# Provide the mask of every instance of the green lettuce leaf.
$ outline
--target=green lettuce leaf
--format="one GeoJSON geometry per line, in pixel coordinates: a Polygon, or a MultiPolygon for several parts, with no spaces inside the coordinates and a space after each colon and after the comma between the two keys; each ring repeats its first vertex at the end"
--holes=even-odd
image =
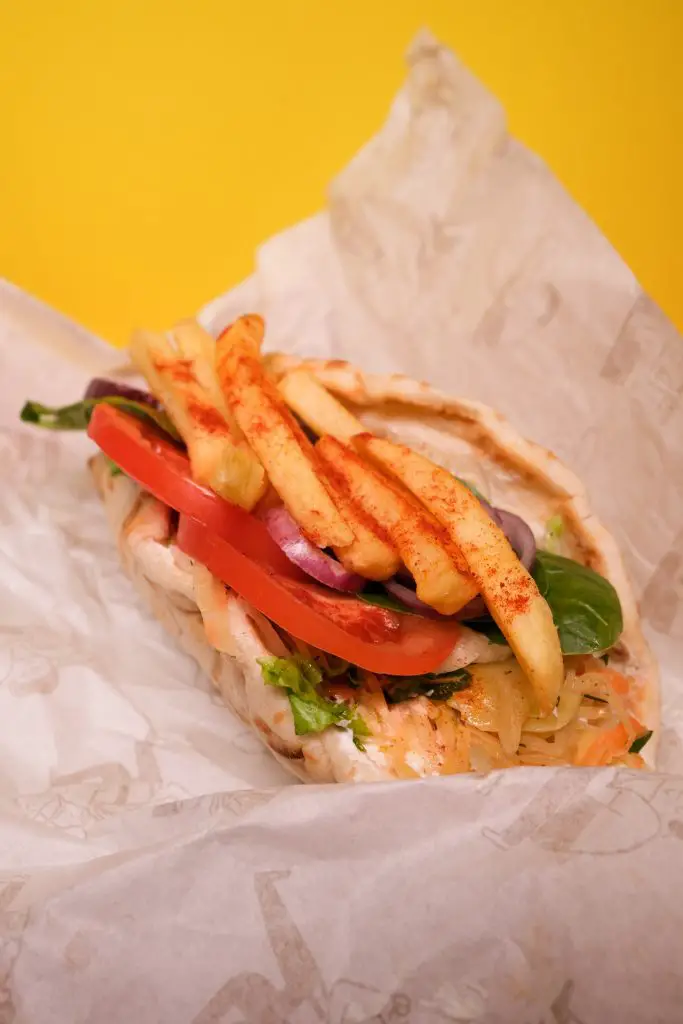
{"type": "Polygon", "coordinates": [[[320,732],[332,725],[337,725],[345,717],[338,706],[321,698],[315,700],[300,697],[294,693],[288,692],[289,699],[295,726],[295,731],[297,735],[320,732]]]}
{"type": "Polygon", "coordinates": [[[148,405],[120,396],[104,396],[102,397],[85,399],[67,406],[56,408],[48,407],[36,402],[26,401],[20,413],[21,420],[46,429],[59,430],[86,430],[95,407],[101,403],[112,405],[145,421],[151,422],[178,441],[180,436],[173,423],[166,413],[148,405]]]}
{"type": "Polygon", "coordinates": [[[284,689],[288,696],[293,717],[296,734],[318,733],[331,726],[337,726],[351,729],[356,746],[363,750],[362,738],[371,735],[367,725],[354,707],[342,701],[333,701],[321,695],[317,690],[324,678],[316,662],[298,656],[288,658],[272,657],[258,660],[265,683],[284,689]]]}

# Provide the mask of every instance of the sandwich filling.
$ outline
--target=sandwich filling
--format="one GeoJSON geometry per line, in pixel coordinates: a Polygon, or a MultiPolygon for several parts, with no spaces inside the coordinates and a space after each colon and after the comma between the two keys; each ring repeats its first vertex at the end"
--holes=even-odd
{"type": "Polygon", "coordinates": [[[235,711],[258,728],[271,749],[286,759],[303,761],[308,778],[416,777],[526,765],[645,765],[641,752],[653,734],[640,719],[642,682],[631,673],[620,598],[611,582],[577,558],[576,544],[560,513],[538,524],[490,503],[470,475],[461,477],[421,450],[385,435],[305,367],[281,368],[261,355],[264,321],[256,315],[241,317],[215,340],[191,321],[164,335],[136,333],[130,352],[150,391],[109,380],[94,380],[81,401],[57,410],[27,401],[21,418],[50,429],[86,429],[101,451],[92,464],[127,570],[139,573],[201,627],[215,653],[238,661],[245,675],[244,688],[229,695],[235,711]]]}

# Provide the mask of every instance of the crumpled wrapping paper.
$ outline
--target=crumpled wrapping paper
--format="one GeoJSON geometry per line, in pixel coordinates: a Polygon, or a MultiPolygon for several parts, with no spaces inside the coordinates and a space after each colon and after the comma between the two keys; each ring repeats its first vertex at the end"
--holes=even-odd
{"type": "Polygon", "coordinates": [[[605,240],[537,159],[507,135],[501,107],[448,51],[423,34],[411,47],[409,76],[384,127],[332,184],[328,210],[263,245],[254,276],[201,311],[203,322],[214,329],[248,308],[267,315],[269,348],[352,359],[369,370],[408,373],[501,409],[527,435],[555,450],[588,484],[595,509],[620,539],[642,603],[643,617],[663,668],[665,729],[660,744],[660,773],[522,769],[492,775],[351,788],[293,786],[250,734],[221,706],[195,666],[171,646],[124,579],[84,465],[86,438],[34,432],[16,422],[26,396],[54,405],[77,398],[88,377],[121,361],[121,355],[7,284],[0,286],[0,698],[4,726],[0,757],[0,1022],[14,1022],[251,1022],[255,1024],[497,1022],[585,1024],[680,1021],[683,1002],[683,908],[677,894],[683,861],[683,702],[679,674],[683,646],[681,494],[682,342],[605,240]]]}

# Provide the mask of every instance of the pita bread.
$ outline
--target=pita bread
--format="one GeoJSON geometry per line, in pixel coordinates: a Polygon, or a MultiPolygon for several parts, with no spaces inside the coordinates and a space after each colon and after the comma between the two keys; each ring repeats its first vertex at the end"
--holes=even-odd
{"type": "MultiPolygon", "coordinates": [[[[659,722],[659,686],[657,666],[642,633],[636,602],[616,542],[592,514],[581,482],[551,452],[520,437],[505,418],[485,405],[449,397],[428,385],[400,376],[367,375],[343,361],[308,361],[274,353],[266,358],[267,371],[276,379],[292,369],[303,366],[351,409],[371,432],[409,445],[478,487],[492,503],[524,517],[539,541],[550,518],[560,514],[565,524],[560,552],[590,567],[609,579],[620,596],[624,619],[623,636],[610,654],[610,663],[634,680],[629,697],[630,712],[655,734],[642,753],[653,766],[659,722]]],[[[257,658],[286,653],[279,636],[265,618],[211,578],[207,570],[192,563],[162,536],[168,511],[121,473],[113,477],[105,459],[98,456],[90,462],[124,567],[157,618],[202,667],[233,711],[256,731],[270,751],[299,780],[315,782],[372,781],[406,776],[371,742],[360,752],[348,731],[329,729],[318,735],[296,736],[286,693],[263,682],[257,658]]],[[[456,733],[445,739],[430,717],[432,702],[418,698],[392,707],[393,724],[422,743],[443,748],[427,751],[407,774],[431,774],[430,765],[448,760],[452,771],[463,770],[456,733]]]]}

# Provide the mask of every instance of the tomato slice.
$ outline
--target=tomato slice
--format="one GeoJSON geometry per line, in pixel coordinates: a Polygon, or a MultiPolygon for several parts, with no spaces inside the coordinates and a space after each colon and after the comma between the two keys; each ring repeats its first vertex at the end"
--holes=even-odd
{"type": "Polygon", "coordinates": [[[177,539],[178,546],[185,554],[206,566],[211,572],[278,626],[299,639],[369,671],[391,675],[419,675],[436,670],[451,651],[456,641],[459,627],[454,622],[446,623],[405,615],[367,604],[353,597],[338,595],[309,581],[293,579],[291,572],[281,573],[271,564],[253,560],[242,552],[239,534],[234,543],[218,535],[196,519],[181,515],[177,539]]]}
{"type": "Polygon", "coordinates": [[[102,404],[95,407],[87,433],[106,455],[143,488],[170,508],[198,519],[220,535],[228,537],[239,537],[240,550],[251,558],[260,559],[280,572],[297,580],[309,580],[307,576],[290,562],[271,538],[265,526],[258,518],[224,499],[192,479],[190,463],[186,454],[152,426],[111,406],[102,404]]]}
{"type": "Polygon", "coordinates": [[[87,431],[91,438],[128,476],[166,505],[181,513],[177,544],[189,556],[204,564],[210,571],[272,621],[297,638],[367,670],[387,675],[417,675],[436,670],[456,643],[459,625],[395,613],[333,592],[317,584],[290,562],[271,538],[263,523],[254,515],[230,503],[193,480],[188,456],[152,426],[104,403],[95,408],[87,431]]]}

